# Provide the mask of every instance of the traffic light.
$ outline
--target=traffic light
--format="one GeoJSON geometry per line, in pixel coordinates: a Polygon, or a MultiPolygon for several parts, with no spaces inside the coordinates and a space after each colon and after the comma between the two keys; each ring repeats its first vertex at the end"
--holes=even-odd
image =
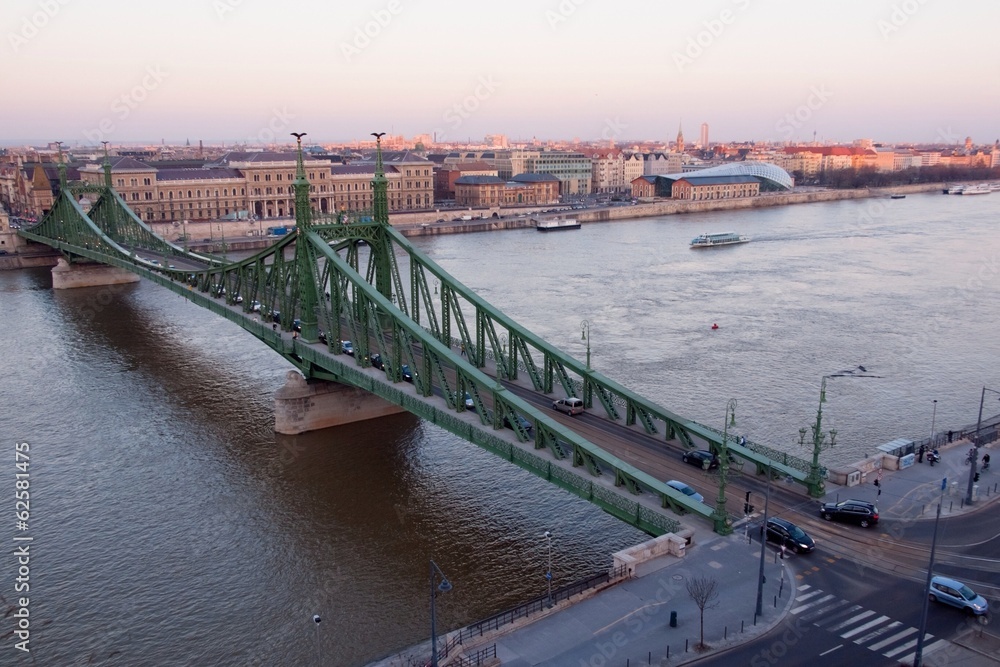
{"type": "Polygon", "coordinates": [[[747,491],[745,495],[744,514],[749,515],[754,512],[754,506],[750,504],[750,500],[751,492],[747,491]]]}

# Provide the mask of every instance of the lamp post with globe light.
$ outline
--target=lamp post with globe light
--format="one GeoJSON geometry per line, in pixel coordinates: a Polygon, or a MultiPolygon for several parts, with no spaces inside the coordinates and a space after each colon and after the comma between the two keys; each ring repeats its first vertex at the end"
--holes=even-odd
{"type": "Polygon", "coordinates": [[[438,656],[436,641],[436,623],[435,600],[438,592],[447,592],[453,589],[447,578],[432,559],[430,562],[430,602],[431,624],[431,634],[432,646],[431,663],[432,667],[439,667],[438,656]],[[440,582],[435,581],[440,576],[440,582]]]}
{"type": "Polygon", "coordinates": [[[715,532],[720,535],[729,535],[732,531],[732,524],[727,513],[725,491],[729,460],[728,445],[728,427],[735,424],[735,411],[738,403],[735,398],[728,401],[723,436],[718,453],[719,457],[719,491],[717,501],[716,510],[713,516],[715,532]]]}
{"type": "Polygon", "coordinates": [[[545,531],[544,536],[547,541],[548,552],[546,577],[547,583],[547,606],[551,608],[554,604],[554,601],[552,597],[552,535],[550,531],[545,531]]]}

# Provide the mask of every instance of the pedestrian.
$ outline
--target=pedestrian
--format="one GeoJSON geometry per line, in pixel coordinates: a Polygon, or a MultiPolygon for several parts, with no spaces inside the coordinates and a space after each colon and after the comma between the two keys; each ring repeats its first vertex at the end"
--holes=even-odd
{"type": "Polygon", "coordinates": [[[982,468],[984,470],[988,470],[990,461],[990,457],[989,453],[985,453],[982,460],[983,465],[982,468]]]}
{"type": "Polygon", "coordinates": [[[925,445],[921,445],[918,451],[918,463],[922,463],[925,451],[925,445]]]}
{"type": "Polygon", "coordinates": [[[273,331],[277,331],[277,324],[275,323],[272,324],[272,329],[273,331]]]}
{"type": "Polygon", "coordinates": [[[297,339],[299,335],[299,333],[297,330],[293,330],[293,340],[297,339]]]}
{"type": "Polygon", "coordinates": [[[464,343],[465,342],[463,342],[460,347],[462,356],[466,356],[466,349],[464,343]]]}

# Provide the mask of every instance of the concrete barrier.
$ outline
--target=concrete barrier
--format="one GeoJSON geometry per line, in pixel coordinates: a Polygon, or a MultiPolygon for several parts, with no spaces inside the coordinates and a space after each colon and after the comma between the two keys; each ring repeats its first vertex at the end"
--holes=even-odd
{"type": "Polygon", "coordinates": [[[662,556],[670,555],[682,559],[686,554],[687,545],[693,544],[693,531],[685,529],[675,533],[668,533],[621,551],[612,554],[615,569],[625,567],[629,577],[635,576],[635,569],[638,565],[662,556]]]}

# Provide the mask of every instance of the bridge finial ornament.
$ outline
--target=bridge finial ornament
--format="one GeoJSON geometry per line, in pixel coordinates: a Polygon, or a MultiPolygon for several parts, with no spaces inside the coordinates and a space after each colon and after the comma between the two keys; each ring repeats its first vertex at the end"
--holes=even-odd
{"type": "Polygon", "coordinates": [[[104,157],[103,168],[105,176],[105,186],[110,189],[112,187],[111,166],[108,149],[109,141],[102,141],[104,149],[104,157]]]}
{"type": "Polygon", "coordinates": [[[308,134],[304,132],[291,132],[291,136],[297,137],[297,159],[296,178],[293,184],[295,195],[295,207],[296,225],[303,233],[311,223],[311,216],[310,187],[304,167],[302,147],[302,138],[308,134]]]}
{"type": "Polygon", "coordinates": [[[385,176],[383,162],[383,158],[381,148],[381,137],[385,135],[385,132],[374,132],[370,134],[376,138],[376,156],[374,177],[371,183],[373,191],[373,217],[376,222],[387,225],[389,224],[388,212],[389,210],[387,189],[388,191],[388,182],[385,176]]]}

